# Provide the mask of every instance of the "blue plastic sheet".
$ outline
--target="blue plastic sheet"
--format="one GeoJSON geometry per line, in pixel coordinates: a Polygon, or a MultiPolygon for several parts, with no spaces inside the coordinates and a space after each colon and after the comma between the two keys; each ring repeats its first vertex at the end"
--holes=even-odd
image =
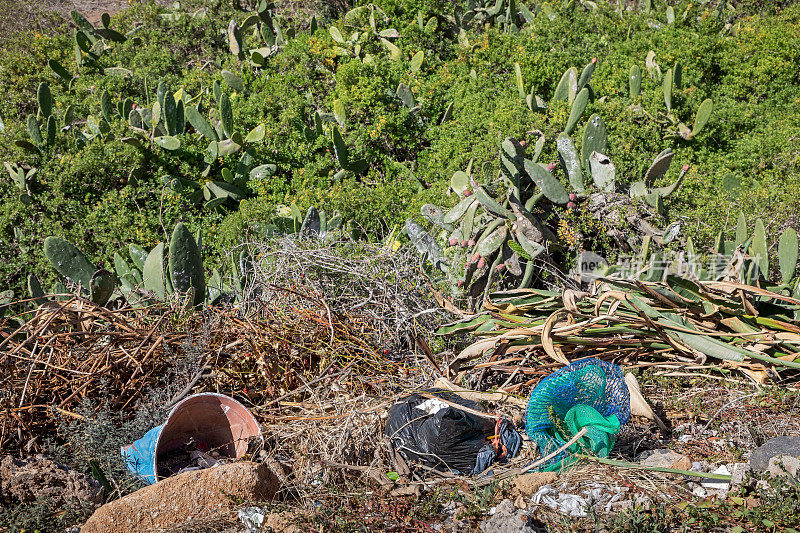
{"type": "Polygon", "coordinates": [[[156,481],[155,471],[156,463],[156,449],[158,442],[158,438],[164,426],[163,424],[148,431],[143,437],[131,444],[122,447],[121,452],[127,468],[132,473],[147,484],[154,484],[156,481]]]}

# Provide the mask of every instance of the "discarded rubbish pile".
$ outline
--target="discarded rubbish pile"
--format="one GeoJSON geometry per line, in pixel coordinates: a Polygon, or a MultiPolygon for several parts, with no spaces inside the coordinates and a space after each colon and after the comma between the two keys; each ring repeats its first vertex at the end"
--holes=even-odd
{"type": "Polygon", "coordinates": [[[631,366],[659,366],[675,370],[736,369],[760,385],[769,380],[784,384],[796,384],[800,371],[800,299],[756,287],[731,282],[696,282],[670,275],[665,283],[651,283],[638,281],[604,280],[600,290],[594,295],[571,290],[562,293],[532,289],[495,293],[483,304],[483,311],[440,328],[438,333],[448,335],[471,332],[479,339],[462,351],[450,364],[451,371],[457,373],[479,367],[493,374],[493,379],[481,386],[497,385],[502,392],[518,392],[538,382],[541,372],[537,367],[550,369],[589,356],[631,366]],[[485,356],[487,360],[476,364],[470,362],[485,356]]]}
{"type": "MultiPolygon", "coordinates": [[[[492,294],[481,313],[440,328],[440,334],[471,333],[481,338],[454,357],[444,336],[438,356],[413,329],[402,329],[405,341],[390,336],[398,324],[375,326],[392,312],[380,295],[349,313],[331,300],[329,291],[312,276],[308,286],[282,288],[277,282],[252,291],[245,307],[189,313],[177,306],[109,311],[76,299],[40,309],[25,327],[5,337],[0,362],[9,395],[3,399],[3,450],[22,450],[30,438],[55,428],[60,416],[93,416],[77,408],[82,398],[94,398],[127,417],[179,360],[195,357],[193,371],[170,383],[166,422],[112,458],[152,485],[108,504],[94,521],[118,519],[134,501],[140,515],[167,511],[166,501],[151,502],[159,493],[184,493],[183,482],[216,483],[221,475],[231,484],[242,475],[252,480],[250,493],[267,494],[313,514],[319,505],[338,505],[337,494],[367,487],[390,499],[402,495],[418,495],[449,483],[463,491],[494,490],[534,473],[550,480],[524,493],[537,505],[562,507],[578,501],[564,484],[591,469],[616,479],[623,468],[625,482],[659,473],[681,474],[706,489],[711,480],[726,485],[732,476],[717,465],[697,469],[685,456],[664,467],[630,463],[639,453],[622,452],[625,431],[641,430],[642,422],[630,416],[649,410],[631,373],[623,377],[623,367],[656,366],[687,371],[723,367],[789,385],[796,385],[800,330],[795,316],[800,300],[754,287],[670,279],[664,284],[608,281],[597,295],[529,290],[492,294]],[[201,408],[214,427],[182,422],[176,425],[193,430],[175,434],[175,423],[185,409],[204,397],[216,401],[201,408]],[[217,429],[228,430],[236,445],[226,451],[207,438],[217,429]],[[383,348],[388,337],[397,349],[383,348]]],[[[296,250],[281,249],[276,257],[309,274],[296,250]]],[[[408,328],[424,304],[397,317],[408,328]]],[[[620,495],[597,499],[614,510],[620,495]]],[[[657,428],[645,423],[648,438],[656,434],[657,428]]],[[[591,498],[583,499],[578,517],[591,498]]]]}

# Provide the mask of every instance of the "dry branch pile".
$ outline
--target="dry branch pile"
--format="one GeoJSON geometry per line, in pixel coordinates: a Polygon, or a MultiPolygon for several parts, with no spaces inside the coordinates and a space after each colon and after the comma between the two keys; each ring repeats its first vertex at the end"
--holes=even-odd
{"type": "Polygon", "coordinates": [[[383,248],[364,245],[338,252],[306,242],[284,239],[253,248],[253,281],[236,307],[193,311],[176,304],[143,308],[103,309],[79,298],[41,306],[24,326],[16,328],[1,324],[0,369],[3,394],[0,415],[0,449],[7,452],[24,448],[35,436],[52,436],[63,416],[77,418],[87,414],[80,409],[84,398],[92,399],[96,408],[131,417],[141,402],[150,399],[153,388],[169,386],[167,407],[192,392],[213,391],[234,396],[248,406],[264,424],[265,439],[271,453],[300,464],[303,480],[310,482],[321,461],[365,465],[374,460],[380,444],[380,417],[394,398],[427,382],[430,367],[420,370],[431,351],[417,332],[432,326],[440,310],[424,293],[424,281],[405,252],[388,254],[383,248]],[[165,385],[165,376],[192,357],[191,373],[165,385]]]}

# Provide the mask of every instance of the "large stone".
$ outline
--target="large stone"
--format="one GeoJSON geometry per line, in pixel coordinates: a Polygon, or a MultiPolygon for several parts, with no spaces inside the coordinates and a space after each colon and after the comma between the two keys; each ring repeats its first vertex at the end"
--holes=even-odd
{"type": "Polygon", "coordinates": [[[186,522],[234,513],[242,507],[242,503],[263,501],[272,499],[281,487],[277,477],[266,465],[249,462],[238,462],[207,469],[187,472],[165,479],[103,506],[92,515],[82,529],[82,533],[138,533],[179,526],[186,522]]]}
{"type": "Polygon", "coordinates": [[[750,463],[737,463],[733,465],[732,474],[732,478],[730,484],[731,490],[735,490],[743,486],[746,480],[748,479],[747,476],[751,471],[750,463]]]}
{"type": "Polygon", "coordinates": [[[689,470],[692,465],[691,461],[685,456],[668,449],[657,449],[644,452],[639,456],[638,460],[641,465],[667,468],[685,470],[689,470]]]}
{"type": "Polygon", "coordinates": [[[790,456],[780,455],[770,459],[767,471],[769,474],[775,477],[787,476],[796,478],[800,476],[800,459],[790,456]]]}
{"type": "Polygon", "coordinates": [[[495,507],[493,515],[480,525],[481,531],[485,533],[514,533],[535,532],[530,522],[530,516],[526,511],[516,509],[513,502],[509,499],[505,499],[495,507]]]}
{"type": "Polygon", "coordinates": [[[22,502],[31,502],[39,498],[46,498],[51,500],[54,505],[59,506],[70,500],[76,499],[81,502],[89,502],[96,506],[101,504],[103,499],[103,489],[97,481],[82,473],[71,470],[67,466],[60,465],[41,455],[22,460],[6,455],[0,462],[0,493],[10,496],[22,502]]]}
{"type": "Polygon", "coordinates": [[[514,497],[520,496],[529,497],[536,493],[541,486],[553,483],[558,479],[558,475],[554,472],[533,472],[528,474],[520,475],[514,479],[514,484],[511,490],[511,495],[514,497]]]}
{"type": "Polygon", "coordinates": [[[780,436],[768,440],[751,454],[749,461],[751,468],[756,471],[766,471],[769,466],[770,459],[777,456],[782,455],[800,458],[800,437],[784,436],[780,436]]]}

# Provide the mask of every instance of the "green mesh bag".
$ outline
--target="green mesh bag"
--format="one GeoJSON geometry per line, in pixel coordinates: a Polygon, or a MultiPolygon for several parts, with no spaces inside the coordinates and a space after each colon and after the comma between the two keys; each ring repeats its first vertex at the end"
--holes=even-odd
{"type": "Polygon", "coordinates": [[[621,428],[630,418],[630,399],[621,368],[614,364],[591,358],[576,362],[544,378],[532,392],[527,409],[526,429],[529,436],[537,445],[542,456],[548,455],[563,445],[585,426],[588,431],[584,436],[568,448],[540,466],[538,470],[553,471],[561,469],[574,461],[572,454],[580,452],[607,458],[621,428]]]}

